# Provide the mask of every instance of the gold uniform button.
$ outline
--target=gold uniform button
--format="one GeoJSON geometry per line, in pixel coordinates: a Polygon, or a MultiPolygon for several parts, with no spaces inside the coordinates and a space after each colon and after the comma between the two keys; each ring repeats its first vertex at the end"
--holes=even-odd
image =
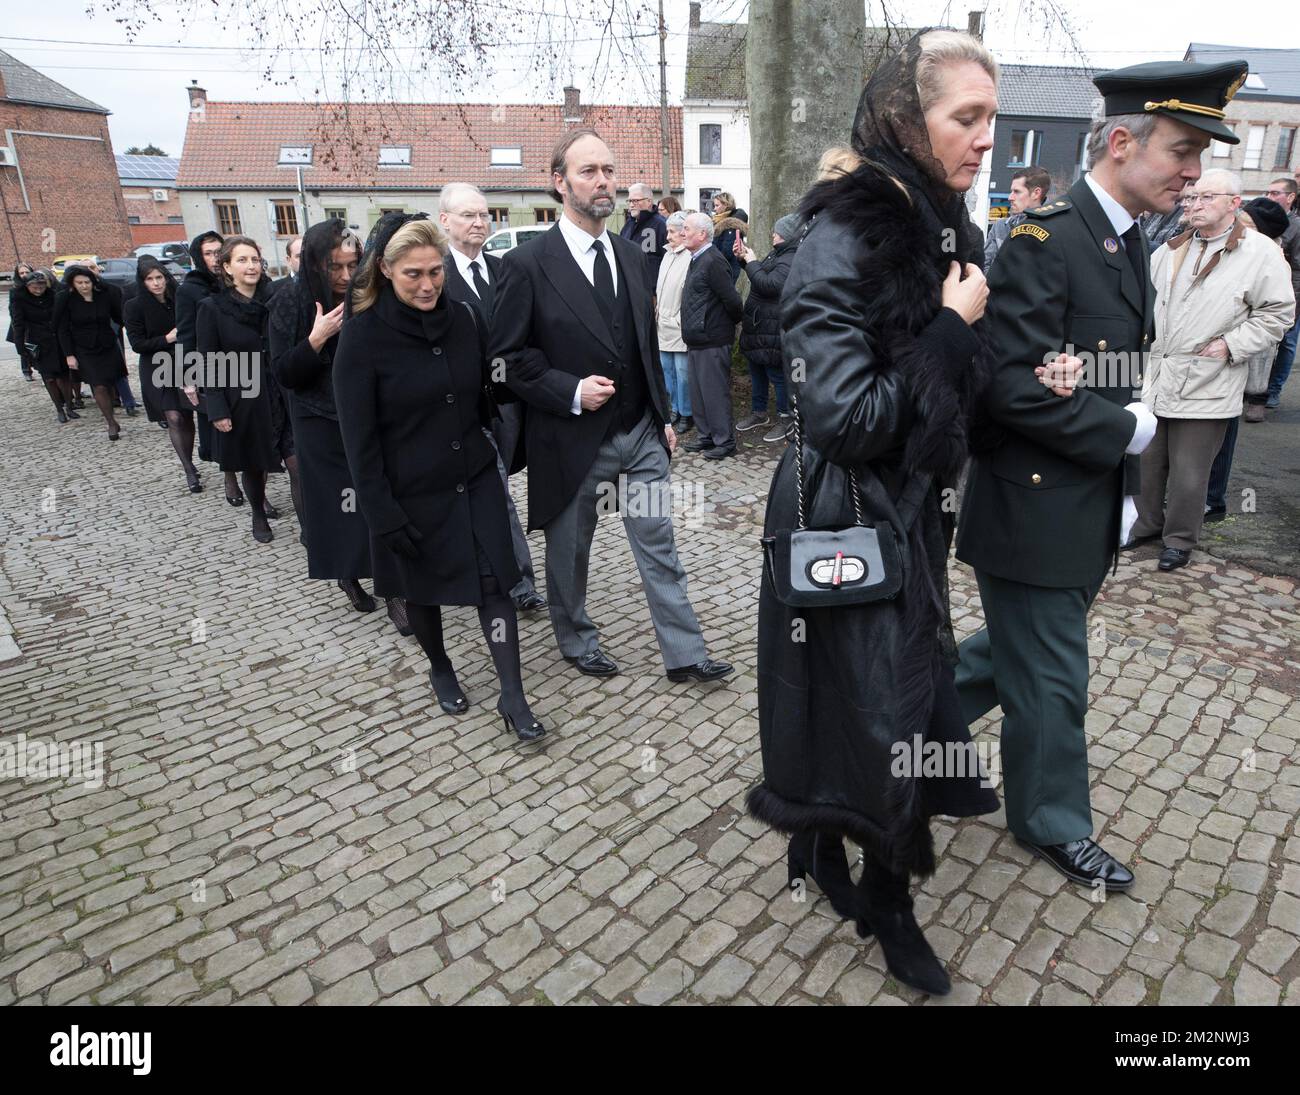
{"type": "Polygon", "coordinates": [[[1142,377],[1140,374],[1135,376],[1134,380],[1135,384],[1142,384],[1142,377]]]}
{"type": "Polygon", "coordinates": [[[1108,345],[1107,340],[1103,339],[1098,341],[1098,351],[1105,351],[1108,345]]]}
{"type": "Polygon", "coordinates": [[[1041,477],[1038,473],[1034,473],[1031,477],[1031,482],[1036,485],[1041,483],[1041,477]]]}

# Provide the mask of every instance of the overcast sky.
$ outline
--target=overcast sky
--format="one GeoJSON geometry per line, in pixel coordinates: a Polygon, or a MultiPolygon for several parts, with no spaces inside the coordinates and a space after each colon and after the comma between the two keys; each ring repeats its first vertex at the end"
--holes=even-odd
{"type": "MultiPolygon", "coordinates": [[[[3,0],[0,48],[112,111],[110,125],[115,151],[152,142],[174,156],[181,152],[187,109],[186,87],[196,78],[213,100],[286,99],[298,101],[339,97],[342,64],[315,49],[323,32],[332,47],[347,43],[341,27],[283,26],[284,40],[304,45],[277,60],[269,50],[248,50],[254,40],[208,15],[210,0],[153,0],[153,7],[169,14],[132,40],[112,17],[87,0],[46,0],[24,4],[3,0]],[[175,12],[198,12],[199,20],[183,31],[175,12]]],[[[409,101],[559,102],[563,85],[573,81],[586,102],[658,102],[658,55],[652,20],[643,15],[641,37],[620,38],[621,56],[611,56],[592,13],[613,1],[621,12],[651,10],[636,0],[478,0],[491,26],[509,42],[489,55],[485,67],[473,62],[473,78],[458,95],[455,84],[417,71],[422,52],[413,48],[396,53],[396,96],[409,101]],[[562,17],[565,7],[579,17],[562,17]]],[[[1234,8],[1220,0],[1183,0],[1178,4],[1143,4],[1135,0],[990,0],[986,12],[986,41],[1001,61],[1112,67],[1148,60],[1181,58],[1189,41],[1278,48],[1300,48],[1300,29],[1289,19],[1233,21],[1234,8]],[[1055,15],[1064,12],[1082,57],[1055,15]]],[[[669,102],[680,103],[683,88],[688,0],[664,0],[669,32],[667,49],[669,102]]],[[[890,0],[892,22],[915,26],[948,22],[963,27],[972,4],[890,0]]],[[[746,0],[704,0],[703,18],[727,22],[745,19],[746,0]]],[[[880,23],[881,0],[871,0],[868,21],[880,23]]],[[[227,13],[243,10],[234,0],[216,0],[227,13]]]]}

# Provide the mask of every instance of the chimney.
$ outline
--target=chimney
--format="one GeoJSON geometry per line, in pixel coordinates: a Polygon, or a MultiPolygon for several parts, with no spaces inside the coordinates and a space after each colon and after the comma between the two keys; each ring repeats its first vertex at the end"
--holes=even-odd
{"type": "Polygon", "coordinates": [[[3,73],[0,73],[0,99],[6,98],[6,91],[3,73]]]}
{"type": "Polygon", "coordinates": [[[982,41],[984,26],[984,17],[985,13],[980,11],[970,11],[968,14],[968,34],[978,40],[982,41]]]}
{"type": "Polygon", "coordinates": [[[697,30],[700,26],[700,22],[701,6],[699,2],[691,2],[689,6],[689,27],[697,30]]]}
{"type": "Polygon", "coordinates": [[[580,101],[580,89],[573,87],[567,85],[564,89],[564,98],[563,122],[578,122],[582,120],[580,101]]]}
{"type": "Polygon", "coordinates": [[[189,108],[192,113],[203,114],[205,110],[207,100],[206,95],[206,90],[198,85],[198,81],[192,79],[191,86],[187,89],[189,101],[189,108]]]}

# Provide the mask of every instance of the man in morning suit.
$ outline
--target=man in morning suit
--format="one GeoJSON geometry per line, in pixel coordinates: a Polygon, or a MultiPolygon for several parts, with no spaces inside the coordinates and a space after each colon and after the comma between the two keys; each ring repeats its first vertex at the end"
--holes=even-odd
{"type": "Polygon", "coordinates": [[[976,571],[987,627],[961,644],[957,683],[968,723],[1000,705],[1004,712],[1001,747],[1007,826],[1021,844],[1073,881],[1115,892],[1129,889],[1133,874],[1093,840],[1085,719],[1088,702],[1087,612],[1136,516],[1137,457],[1155,434],[1155,418],[1137,399],[1143,362],[1151,347],[1154,294],[1149,275],[1149,249],[1135,218],[1145,210],[1170,212],[1187,183],[1199,179],[1201,154],[1212,138],[1235,144],[1238,138],[1222,124],[1223,108],[1246,76],[1245,62],[1213,64],[1146,63],[1096,76],[1104,102],[1088,136],[1090,171],[1061,198],[1027,212],[1026,221],[1012,230],[990,272],[986,319],[996,364],[983,404],[1001,438],[975,456],[960,519],[956,555],[976,571]],[[1069,398],[1057,399],[1047,390],[1063,354],[1091,360],[1092,369],[1069,398]]]}
{"type": "MultiPolygon", "coordinates": [[[[500,259],[482,251],[488,234],[490,218],[485,198],[477,187],[455,181],[442,188],[439,201],[439,222],[450,243],[449,261],[445,267],[445,290],[450,300],[468,303],[475,308],[483,323],[485,331],[490,331],[495,305],[495,285],[500,276],[500,259]]],[[[522,460],[516,465],[525,412],[523,403],[505,403],[500,406],[500,417],[493,422],[492,437],[498,452],[498,465],[506,490],[514,555],[522,578],[510,594],[518,610],[530,613],[546,606],[546,600],[536,589],[531,555],[509,488],[509,474],[523,465],[522,460]]]]}
{"type": "Polygon", "coordinates": [[[529,529],[545,529],[547,588],[552,625],[561,653],[587,675],[616,675],[618,665],[601,651],[597,629],[585,610],[590,550],[598,514],[613,492],[651,496],[654,504],[623,508],[624,526],[642,581],[664,664],[670,680],[717,680],[732,672],[731,665],[708,658],[700,625],[687,597],[687,581],[676,551],[669,500],[669,456],[676,444],[658,351],[652,292],[640,248],[606,231],[605,222],[614,210],[614,162],[609,148],[592,129],[574,129],[556,144],[551,161],[552,197],[563,204],[563,214],[554,228],[506,254],[502,263],[490,347],[491,359],[504,362],[506,384],[528,403],[526,442],[529,464],[529,529]]]}

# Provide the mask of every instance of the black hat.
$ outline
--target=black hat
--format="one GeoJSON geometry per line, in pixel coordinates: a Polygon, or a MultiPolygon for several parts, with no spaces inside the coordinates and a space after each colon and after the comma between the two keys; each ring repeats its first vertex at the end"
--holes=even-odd
{"type": "Polygon", "coordinates": [[[1106,117],[1153,112],[1163,114],[1209,134],[1223,143],[1238,144],[1240,139],[1223,122],[1226,105],[1245,82],[1250,68],[1244,59],[1213,64],[1186,62],[1148,62],[1102,73],[1093,78],[1104,99],[1106,117]]]}
{"type": "Polygon", "coordinates": [[[1242,206],[1243,210],[1250,215],[1251,219],[1260,233],[1272,239],[1276,239],[1284,233],[1289,225],[1288,215],[1280,204],[1266,197],[1257,197],[1242,206]]]}

